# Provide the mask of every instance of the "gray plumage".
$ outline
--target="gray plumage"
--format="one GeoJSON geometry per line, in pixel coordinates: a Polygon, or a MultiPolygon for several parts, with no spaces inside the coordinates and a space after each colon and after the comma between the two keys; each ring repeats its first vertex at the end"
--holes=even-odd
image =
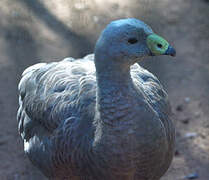
{"type": "Polygon", "coordinates": [[[19,86],[19,94],[20,92],[18,116],[19,131],[24,141],[24,150],[33,164],[41,170],[44,175],[51,179],[90,180],[159,180],[169,167],[173,156],[175,131],[170,116],[170,108],[166,93],[163,89],[158,79],[152,74],[135,63],[147,56],[154,55],[146,45],[146,37],[154,32],[145,24],[141,21],[134,19],[125,19],[112,22],[102,33],[95,47],[95,54],[89,55],[81,59],[67,58],[59,62],[47,63],[42,63],[31,66],[24,71],[19,86]],[[135,36],[137,37],[137,42],[133,43],[128,41],[135,36]]]}

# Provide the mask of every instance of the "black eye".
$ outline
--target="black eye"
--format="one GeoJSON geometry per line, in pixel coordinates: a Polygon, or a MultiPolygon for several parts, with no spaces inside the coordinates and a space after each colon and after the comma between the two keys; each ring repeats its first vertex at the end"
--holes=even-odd
{"type": "Polygon", "coordinates": [[[128,41],[130,44],[134,44],[138,42],[139,41],[135,38],[132,38],[128,39],[128,41]]]}
{"type": "Polygon", "coordinates": [[[159,48],[162,48],[162,44],[157,44],[158,49],[159,48]]]}

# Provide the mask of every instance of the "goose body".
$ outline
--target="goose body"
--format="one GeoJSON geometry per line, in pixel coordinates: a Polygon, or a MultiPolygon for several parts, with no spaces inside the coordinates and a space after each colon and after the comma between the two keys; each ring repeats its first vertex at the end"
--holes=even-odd
{"type": "MultiPolygon", "coordinates": [[[[156,77],[146,70],[139,66],[136,62],[146,56],[154,54],[151,46],[147,47],[143,45],[143,38],[139,33],[138,38],[142,38],[137,55],[134,49],[133,32],[136,32],[136,27],[143,30],[148,36],[153,34],[152,30],[145,24],[141,21],[134,19],[124,19],[112,23],[104,30],[97,43],[95,49],[95,54],[88,55],[81,59],[67,58],[59,62],[47,63],[40,63],[27,68],[23,73],[22,78],[19,84],[19,108],[17,117],[19,125],[18,129],[24,141],[24,150],[33,164],[40,169],[45,176],[51,179],[64,180],[64,179],[75,180],[157,180],[166,172],[172,160],[174,148],[175,130],[170,117],[170,108],[167,95],[159,81],[156,77]],[[115,46],[114,43],[118,42],[117,37],[109,42],[105,38],[111,38],[114,33],[123,35],[123,29],[125,29],[126,34],[131,31],[132,42],[125,47],[115,46]],[[116,30],[115,26],[120,26],[120,31],[116,30]],[[109,48],[114,45],[117,49],[109,48]],[[110,43],[108,48],[105,43],[110,43]],[[131,49],[130,53],[127,47],[131,49]]],[[[169,45],[164,53],[173,55],[173,51],[169,45]]]]}

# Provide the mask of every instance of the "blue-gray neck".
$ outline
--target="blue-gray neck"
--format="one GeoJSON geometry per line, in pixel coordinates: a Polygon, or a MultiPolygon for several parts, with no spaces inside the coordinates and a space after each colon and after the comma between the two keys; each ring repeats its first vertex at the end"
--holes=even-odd
{"type": "Polygon", "coordinates": [[[109,65],[102,67],[98,67],[97,65],[96,70],[97,84],[99,89],[107,90],[112,88],[110,87],[121,88],[125,87],[129,85],[131,81],[130,68],[131,67],[121,67],[120,65],[112,63],[109,64],[109,65]]]}
{"type": "Polygon", "coordinates": [[[96,74],[97,80],[97,110],[99,113],[99,120],[104,122],[107,124],[111,124],[116,122],[119,120],[126,119],[127,112],[130,107],[131,109],[132,103],[132,99],[131,95],[133,90],[133,84],[132,79],[130,73],[130,66],[128,66],[114,60],[108,58],[107,56],[103,55],[102,57],[96,56],[95,57],[96,74]]]}
{"type": "MultiPolygon", "coordinates": [[[[115,58],[118,58],[113,56],[115,55],[109,53],[108,47],[104,45],[104,47],[100,47],[100,41],[98,41],[95,50],[95,57],[94,61],[95,61],[96,72],[97,82],[99,87],[107,86],[111,84],[112,83],[119,83],[119,85],[122,84],[129,82],[131,80],[130,73],[130,65],[127,64],[115,58]]],[[[128,61],[129,60],[125,61],[128,62],[128,61]]]]}
{"type": "Polygon", "coordinates": [[[95,120],[97,124],[95,134],[94,145],[94,149],[101,157],[98,159],[104,159],[108,162],[108,166],[114,169],[118,169],[118,172],[122,167],[125,173],[134,169],[134,163],[132,163],[133,160],[131,155],[136,148],[133,142],[135,142],[135,133],[134,129],[137,122],[138,113],[136,114],[137,107],[136,94],[133,82],[130,73],[130,67],[128,66],[121,65],[109,59],[95,59],[97,82],[96,110],[95,120]],[[124,147],[122,152],[118,150],[121,144],[127,144],[127,147],[124,147]],[[123,157],[123,161],[122,159],[117,157],[123,157]],[[125,164],[126,166],[120,167],[125,164]]]}

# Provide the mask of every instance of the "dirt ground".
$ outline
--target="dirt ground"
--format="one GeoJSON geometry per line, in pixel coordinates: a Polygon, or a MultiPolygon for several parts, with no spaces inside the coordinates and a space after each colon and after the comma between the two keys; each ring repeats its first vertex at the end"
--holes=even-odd
{"type": "Polygon", "coordinates": [[[47,62],[56,61],[68,56],[77,57],[81,57],[86,54],[93,52],[94,44],[100,32],[105,26],[109,22],[114,19],[129,17],[135,17],[145,21],[148,24],[159,34],[165,37],[177,50],[177,58],[165,57],[156,57],[145,60],[141,64],[157,76],[164,86],[168,93],[172,106],[174,118],[177,130],[177,136],[176,155],[170,168],[162,180],[181,180],[186,176],[195,173],[198,175],[197,179],[202,180],[209,180],[209,63],[209,2],[205,0],[103,0],[7,0],[1,0],[0,3],[0,180],[46,180],[37,169],[33,167],[23,152],[23,145],[17,130],[16,112],[18,107],[17,85],[23,70],[30,65],[40,62],[47,62]]]}

